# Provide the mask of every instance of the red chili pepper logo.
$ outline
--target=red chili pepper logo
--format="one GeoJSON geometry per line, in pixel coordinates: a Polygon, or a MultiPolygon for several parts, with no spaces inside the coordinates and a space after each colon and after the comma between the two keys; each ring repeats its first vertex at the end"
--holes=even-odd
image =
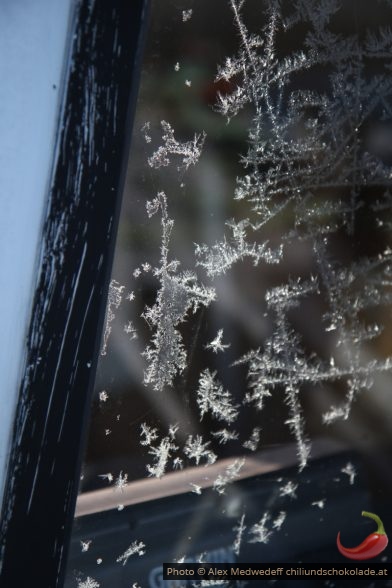
{"type": "Polygon", "coordinates": [[[362,511],[362,516],[371,517],[378,525],[376,532],[371,534],[358,546],[351,548],[347,548],[342,545],[340,541],[340,531],[337,536],[337,547],[341,554],[347,558],[355,560],[364,560],[373,558],[379,555],[385,549],[388,544],[388,539],[381,519],[375,514],[366,511],[362,511]]]}

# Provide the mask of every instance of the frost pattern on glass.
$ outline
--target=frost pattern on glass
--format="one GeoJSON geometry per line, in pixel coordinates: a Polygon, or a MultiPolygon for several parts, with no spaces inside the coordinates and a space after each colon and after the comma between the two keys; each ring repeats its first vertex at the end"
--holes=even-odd
{"type": "Polygon", "coordinates": [[[148,476],[154,476],[161,479],[165,472],[173,452],[175,452],[179,447],[173,443],[174,437],[169,435],[161,439],[158,445],[156,446],[151,445],[149,449],[148,453],[153,456],[154,460],[154,464],[148,464],[147,466],[148,476]]]}
{"type": "Polygon", "coordinates": [[[219,329],[217,334],[215,338],[210,343],[206,344],[205,348],[207,349],[211,349],[214,353],[223,352],[230,347],[230,343],[225,344],[222,340],[223,338],[223,329],[219,329]]]}
{"type": "Polygon", "coordinates": [[[224,428],[217,431],[211,431],[211,435],[216,438],[218,439],[220,444],[225,444],[229,441],[232,441],[237,440],[239,435],[236,431],[224,428]]]}
{"type": "Polygon", "coordinates": [[[245,514],[243,514],[240,519],[237,525],[236,525],[233,530],[237,532],[236,533],[235,539],[233,545],[233,549],[234,553],[238,556],[240,553],[240,551],[243,539],[243,536],[246,529],[247,528],[244,521],[245,521],[245,514]]]}
{"type": "Polygon", "coordinates": [[[269,512],[265,512],[259,522],[252,525],[249,531],[252,536],[250,540],[251,543],[268,543],[272,534],[272,530],[269,528],[270,522],[270,516],[269,512]]]}
{"type": "Polygon", "coordinates": [[[349,479],[349,482],[351,485],[354,484],[354,481],[357,474],[355,468],[351,462],[348,462],[341,470],[341,472],[347,475],[349,479]]]}
{"type": "Polygon", "coordinates": [[[255,427],[252,431],[252,432],[249,438],[243,443],[243,447],[250,450],[251,451],[256,451],[259,445],[260,439],[260,429],[259,427],[255,427]]]}
{"type": "Polygon", "coordinates": [[[187,9],[189,10],[183,10],[182,13],[182,21],[185,22],[189,21],[192,17],[193,10],[191,9],[187,9]]]}
{"type": "MultiPolygon", "coordinates": [[[[229,0],[239,40],[238,53],[227,57],[217,71],[215,82],[228,84],[229,92],[218,90],[215,108],[229,123],[244,109],[249,113],[248,150],[241,157],[243,173],[238,176],[233,194],[234,201],[241,201],[241,215],[226,221],[229,237],[223,228],[221,241],[195,245],[195,267],[204,270],[210,282],[249,260],[257,268],[264,264],[282,265],[290,248],[303,241],[314,258],[310,276],[290,277],[286,283],[267,289],[263,299],[274,328],[261,345],[235,360],[232,367],[246,365],[248,386],[240,405],[234,402],[230,392],[221,385],[217,371],[207,368],[201,371],[195,396],[201,421],[207,416],[233,426],[242,406],[251,405],[261,412],[270,398],[280,393],[289,413],[284,421],[296,441],[299,471],[306,467],[311,451],[301,398],[303,388],[335,382],[346,389],[345,398],[319,416],[325,426],[348,417],[359,392],[371,388],[374,374],[392,369],[392,358],[375,360],[364,353],[366,345],[382,333],[382,325],[364,318],[365,312],[391,303],[392,252],[387,246],[373,255],[344,263],[333,255],[336,234],[355,235],[358,212],[364,207],[363,192],[371,186],[385,186],[383,195],[371,204],[379,228],[383,227],[382,213],[392,207],[390,167],[368,149],[363,131],[370,120],[386,117],[391,110],[392,81],[381,73],[370,77],[366,59],[378,60],[385,69],[386,52],[392,45],[392,33],[386,28],[360,36],[332,33],[330,27],[341,6],[334,0],[322,0],[317,6],[307,0],[291,4],[265,0],[265,24],[258,34],[249,31],[244,18],[245,0],[229,0]],[[326,334],[333,333],[336,353],[326,358],[309,351],[291,318],[293,309],[299,309],[306,299],[321,297],[328,303],[321,320],[326,334]],[[323,66],[328,73],[323,87],[316,91],[311,83],[295,84],[296,75],[323,66]],[[298,23],[303,23],[302,46],[283,56],[280,43],[298,23]],[[270,225],[283,218],[282,229],[271,238],[270,225]]],[[[174,227],[166,194],[162,190],[147,205],[147,217],[161,216],[161,252],[159,265],[153,268],[147,260],[134,270],[134,278],[149,272],[158,282],[155,302],[141,314],[153,334],[142,354],[146,362],[143,382],[158,393],[173,385],[188,366],[188,354],[180,328],[198,310],[219,302],[213,288],[202,285],[194,271],[180,271],[180,262],[170,256],[170,240],[174,227]]],[[[179,140],[171,123],[161,120],[162,142],[148,158],[148,166],[158,169],[174,164],[183,173],[199,161],[207,136],[203,131],[187,141],[179,140]]],[[[162,477],[172,459],[175,469],[183,466],[178,447],[168,435],[155,445],[145,438],[154,462],[146,466],[149,475],[162,477]]],[[[203,458],[210,464],[218,458],[200,435],[189,435],[183,453],[198,465],[203,458]]],[[[114,309],[121,303],[123,286],[112,280],[105,329],[103,353],[105,353],[114,309]]],[[[204,348],[216,354],[229,350],[232,342],[224,340],[222,327],[204,348]]],[[[223,427],[210,433],[222,446],[239,438],[237,431],[223,427]]],[[[244,450],[257,451],[262,427],[254,427],[248,438],[240,440],[244,450]]],[[[132,340],[138,336],[133,321],[128,321],[123,328],[132,340]]],[[[152,143],[152,127],[149,121],[141,128],[147,143],[152,143]]],[[[186,21],[193,11],[183,12],[186,21]]]]}
{"type": "Polygon", "coordinates": [[[199,381],[199,387],[197,391],[197,402],[200,412],[200,420],[206,413],[211,413],[216,419],[230,423],[234,422],[237,418],[238,414],[238,406],[233,404],[231,395],[228,391],[223,389],[216,377],[216,372],[211,372],[208,368],[201,373],[199,381]]]}
{"type": "Polygon", "coordinates": [[[127,486],[128,482],[128,474],[125,473],[124,475],[122,471],[121,471],[119,475],[116,479],[114,484],[116,489],[121,492],[123,492],[124,488],[127,486]]]}
{"type": "MultiPolygon", "coordinates": [[[[252,350],[234,364],[247,363],[249,388],[244,400],[260,410],[271,395],[282,389],[290,413],[286,422],[296,439],[300,470],[306,466],[311,451],[300,397],[303,386],[339,381],[346,387],[346,398],[340,405],[332,406],[322,417],[325,424],[349,417],[352,405],[361,391],[371,389],[374,373],[392,369],[391,357],[382,360],[364,359],[365,346],[382,333],[382,325],[364,320],[365,312],[391,303],[391,250],[386,247],[373,256],[365,256],[346,265],[333,256],[334,238],[345,233],[351,240],[355,234],[358,214],[364,206],[363,193],[371,187],[390,186],[391,168],[367,148],[366,127],[372,119],[390,119],[392,86],[388,70],[386,48],[392,45],[392,33],[383,27],[378,33],[368,32],[365,37],[339,35],[329,29],[331,22],[340,9],[340,4],[332,0],[323,0],[319,3],[296,2],[293,7],[271,0],[266,2],[266,23],[260,34],[250,33],[243,18],[245,0],[229,0],[240,41],[240,49],[236,55],[228,57],[218,69],[216,81],[231,82],[232,93],[218,93],[217,109],[229,122],[245,108],[254,112],[248,136],[248,151],[242,157],[244,174],[238,177],[234,199],[248,203],[249,216],[226,222],[233,235],[211,245],[196,245],[196,262],[211,278],[226,273],[237,263],[250,258],[254,264],[283,262],[288,248],[304,241],[313,251],[313,274],[307,279],[292,279],[289,283],[268,291],[265,300],[275,322],[274,331],[261,349],[252,350]],[[339,361],[334,357],[325,360],[307,352],[301,342],[301,336],[290,321],[290,311],[309,295],[326,297],[329,307],[323,316],[325,332],[336,331],[335,346],[339,361]],[[316,67],[327,68],[328,77],[323,89],[300,87],[293,81],[298,74],[316,67]],[[302,47],[289,55],[281,56],[281,38],[299,23],[306,26],[302,47]],[[270,225],[283,218],[292,218],[291,226],[284,220],[280,241],[271,245],[268,238],[270,225]],[[368,59],[379,60],[387,75],[369,74],[368,59]]],[[[371,204],[379,212],[391,209],[391,200],[386,189],[383,199],[371,204]]],[[[377,226],[383,226],[380,213],[377,226]]]]}
{"type": "Polygon", "coordinates": [[[196,246],[197,265],[202,266],[206,271],[208,276],[213,277],[227,272],[236,262],[241,261],[248,257],[253,260],[254,265],[258,265],[263,260],[269,263],[279,263],[282,255],[282,246],[273,251],[268,245],[268,242],[262,244],[250,243],[246,241],[247,231],[248,228],[254,229],[248,219],[237,222],[233,220],[226,223],[233,233],[230,241],[225,240],[216,244],[210,248],[206,244],[196,246]]]}
{"type": "Polygon", "coordinates": [[[87,552],[89,549],[92,542],[92,540],[88,540],[86,541],[82,541],[80,542],[81,546],[81,551],[83,552],[87,552]]]}
{"type": "Polygon", "coordinates": [[[203,465],[211,465],[216,461],[217,457],[215,453],[209,448],[210,441],[204,442],[201,435],[190,435],[187,439],[186,443],[184,447],[184,453],[190,460],[194,460],[196,465],[203,463],[203,465]]]}
{"type": "Polygon", "coordinates": [[[109,337],[112,329],[112,325],[111,324],[115,318],[115,309],[118,309],[121,303],[125,286],[119,284],[116,280],[112,279],[109,286],[109,290],[108,297],[105,320],[104,332],[103,339],[103,343],[101,351],[101,355],[106,355],[109,337]]]}
{"type": "Polygon", "coordinates": [[[137,554],[135,555],[141,556],[145,554],[145,544],[141,541],[137,541],[136,539],[123,554],[118,557],[116,561],[119,563],[122,563],[122,565],[126,565],[128,561],[131,556],[137,554]]]}
{"type": "Polygon", "coordinates": [[[98,588],[101,586],[100,585],[96,580],[89,576],[84,580],[85,581],[79,580],[78,581],[77,587],[80,588],[98,588]]]}
{"type": "MultiPolygon", "coordinates": [[[[181,162],[178,166],[178,171],[186,171],[192,165],[196,164],[200,157],[206,136],[204,132],[198,135],[196,133],[193,140],[185,142],[178,141],[174,136],[174,130],[169,123],[165,121],[161,121],[161,125],[163,133],[162,137],[163,143],[148,159],[148,164],[154,168],[166,167],[172,162],[172,156],[181,156],[181,162]]],[[[144,132],[146,129],[146,124],[143,128],[144,132]]],[[[188,85],[191,85],[189,81],[188,85]]]]}
{"type": "Polygon", "coordinates": [[[298,488],[298,484],[294,482],[290,479],[289,481],[280,487],[279,492],[280,496],[285,497],[283,496],[287,496],[293,499],[297,497],[297,496],[296,492],[298,488]]]}
{"type": "Polygon", "coordinates": [[[220,494],[224,494],[226,490],[227,485],[234,481],[239,477],[241,469],[242,469],[245,463],[245,458],[238,458],[231,464],[227,467],[224,473],[218,475],[213,484],[213,488],[220,494]]]}
{"type": "Polygon", "coordinates": [[[143,354],[149,364],[144,375],[144,384],[151,384],[155,390],[162,391],[166,385],[172,385],[174,377],[185,369],[187,362],[187,355],[178,326],[183,322],[189,313],[195,313],[200,306],[208,307],[215,298],[214,290],[197,283],[197,275],[190,271],[178,273],[179,263],[176,259],[169,260],[169,250],[170,236],[175,222],[168,216],[166,195],[160,191],[155,199],[147,203],[147,213],[150,218],[157,213],[161,212],[162,240],[160,266],[153,269],[153,273],[160,283],[155,304],[151,308],[147,306],[142,316],[151,329],[156,329],[149,345],[148,345],[143,354]]]}
{"type": "MultiPolygon", "coordinates": [[[[135,347],[143,337],[140,316],[147,325],[149,337],[142,348],[144,383],[159,404],[169,398],[184,404],[195,419],[172,425],[146,421],[138,425],[146,475],[159,484],[171,483],[169,476],[185,479],[186,491],[202,502],[209,488],[220,495],[229,495],[228,486],[246,475],[246,470],[262,456],[265,430],[263,418],[272,403],[280,402],[279,424],[285,425],[297,452],[299,479],[278,478],[270,497],[252,521],[244,509],[237,509],[231,548],[238,557],[244,543],[268,544],[290,519],[290,504],[307,493],[301,484],[312,450],[306,417],[305,393],[334,385],[341,399],[323,406],[319,415],[320,428],[349,419],[359,394],[371,390],[375,376],[392,369],[392,357],[374,358],[371,351],[384,329],[379,311],[392,303],[392,249],[385,245],[392,223],[385,214],[392,211],[391,168],[371,147],[366,131],[374,121],[389,121],[392,115],[390,63],[392,32],[386,27],[362,34],[339,34],[332,25],[342,6],[335,0],[264,1],[264,25],[258,33],[249,30],[245,19],[247,0],[228,0],[238,38],[238,51],[217,67],[215,112],[223,116],[223,126],[232,125],[239,115],[249,120],[246,151],[240,157],[241,168],[232,190],[229,216],[208,243],[208,229],[194,246],[194,259],[183,271],[173,253],[172,237],[180,222],[171,217],[172,199],[162,191],[145,204],[150,224],[160,221],[160,261],[139,260],[132,278],[148,278],[155,290],[141,314],[123,323],[123,330],[135,347]],[[274,270],[279,278],[261,284],[258,311],[267,325],[263,334],[240,351],[216,313],[204,339],[193,334],[190,346],[184,333],[192,318],[219,310],[221,286],[229,273],[234,282],[241,270],[254,272],[257,278],[274,270]],[[310,347],[296,318],[310,304],[318,305],[320,337],[328,338],[328,354],[310,347]],[[361,218],[365,213],[380,241],[371,253],[355,250],[361,218]],[[287,266],[291,251],[302,244],[310,260],[298,270],[287,266]],[[298,24],[297,49],[288,53],[280,47],[286,35],[292,35],[298,24]],[[196,345],[202,357],[191,387],[187,378],[196,345]],[[237,374],[241,369],[244,381],[235,387],[222,368],[223,364],[237,374]],[[242,424],[250,412],[258,417],[245,432],[242,424]],[[337,253],[339,240],[353,250],[346,255],[337,253]],[[369,72],[369,60],[378,62],[378,74],[369,72]],[[324,71],[323,81],[314,84],[313,73],[324,71]],[[234,458],[221,462],[233,445],[234,458]],[[368,189],[376,189],[377,196],[369,201],[368,189]]],[[[155,146],[156,129],[147,121],[141,128],[146,143],[153,151],[146,161],[155,180],[174,169],[176,181],[198,163],[208,142],[206,132],[195,133],[190,140],[179,140],[182,133],[163,119],[158,127],[161,138],[155,146]]],[[[111,280],[101,355],[106,353],[116,309],[122,304],[124,286],[111,280]]],[[[121,496],[128,484],[128,473],[100,474],[121,496]]],[[[348,461],[333,482],[354,485],[358,470],[348,461]]],[[[198,78],[185,79],[186,62],[181,60],[181,74],[175,74],[182,91],[192,95],[198,78]]],[[[144,541],[134,541],[116,561],[125,565],[131,556],[145,554],[144,541]]],[[[327,506],[322,491],[306,502],[315,517],[327,506]]],[[[96,588],[100,585],[89,576],[78,588],[96,588]]],[[[180,71],[180,61],[170,61],[171,73],[180,71]]],[[[98,394],[101,406],[110,398],[105,390],[98,394]]],[[[182,10],[182,19],[185,24],[193,14],[182,10]]],[[[136,297],[132,290],[124,299],[133,302],[136,297]]],[[[90,542],[81,542],[82,551],[87,551],[90,542]]],[[[211,585],[207,579],[199,585],[211,585]]]]}
{"type": "Polygon", "coordinates": [[[280,531],[285,521],[286,517],[286,511],[280,511],[277,515],[273,520],[270,511],[266,511],[258,523],[256,523],[250,527],[249,532],[251,536],[249,540],[250,543],[268,543],[275,531],[280,531]]]}

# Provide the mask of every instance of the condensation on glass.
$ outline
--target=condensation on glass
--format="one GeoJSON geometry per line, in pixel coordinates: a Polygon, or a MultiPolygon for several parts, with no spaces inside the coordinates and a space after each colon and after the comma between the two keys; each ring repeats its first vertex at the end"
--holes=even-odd
{"type": "Polygon", "coordinates": [[[378,512],[387,528],[392,521],[389,503],[392,475],[390,460],[392,408],[390,400],[392,357],[391,340],[392,252],[390,245],[392,195],[391,30],[382,24],[392,17],[392,3],[332,0],[287,2],[249,0],[179,1],[153,2],[103,337],[66,585],[82,588],[128,587],[161,588],[163,561],[251,561],[342,562],[335,543],[338,530],[347,545],[357,544],[361,510],[378,512]]]}

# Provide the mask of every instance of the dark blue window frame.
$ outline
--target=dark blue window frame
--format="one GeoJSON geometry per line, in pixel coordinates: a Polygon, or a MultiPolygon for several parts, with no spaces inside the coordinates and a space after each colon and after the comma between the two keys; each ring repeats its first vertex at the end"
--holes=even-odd
{"type": "Polygon", "coordinates": [[[11,587],[32,585],[47,588],[63,586],[68,549],[80,474],[83,445],[87,430],[91,397],[106,303],[138,85],[139,69],[150,0],[81,0],[77,7],[70,70],[65,88],[62,115],[59,125],[56,157],[41,244],[41,260],[27,344],[27,369],[21,384],[4,496],[1,527],[1,585],[11,587]]]}

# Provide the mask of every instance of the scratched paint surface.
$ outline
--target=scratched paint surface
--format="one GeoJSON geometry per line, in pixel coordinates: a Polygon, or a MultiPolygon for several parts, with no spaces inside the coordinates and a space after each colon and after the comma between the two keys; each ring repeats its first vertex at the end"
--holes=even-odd
{"type": "Polygon", "coordinates": [[[45,0],[41,0],[28,7],[26,2],[1,6],[0,67],[3,89],[0,100],[1,122],[1,135],[0,155],[1,167],[0,188],[2,209],[0,239],[0,281],[1,293],[0,322],[2,326],[2,352],[0,358],[1,383],[0,388],[1,415],[0,428],[0,497],[3,491],[18,389],[24,357],[24,347],[35,284],[34,279],[38,249],[47,194],[61,93],[64,53],[67,41],[67,27],[71,8],[69,2],[64,2],[55,9],[52,3],[45,0]],[[46,37],[46,46],[42,42],[42,37],[46,37]]]}

